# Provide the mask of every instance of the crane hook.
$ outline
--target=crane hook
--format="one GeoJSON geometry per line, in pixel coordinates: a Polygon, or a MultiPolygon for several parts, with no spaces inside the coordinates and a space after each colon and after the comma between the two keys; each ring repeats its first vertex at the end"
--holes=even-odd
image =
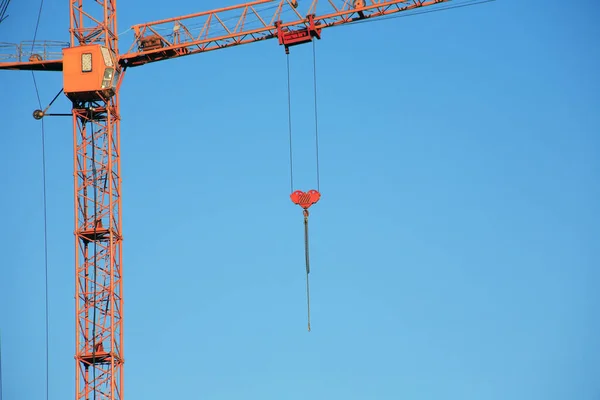
{"type": "Polygon", "coordinates": [[[309,213],[308,208],[320,199],[320,193],[316,190],[311,190],[305,193],[299,190],[292,193],[290,197],[293,202],[303,208],[305,241],[305,254],[306,276],[307,309],[308,315],[308,331],[311,332],[310,319],[310,301],[309,278],[310,269],[309,254],[308,224],[309,213]]]}

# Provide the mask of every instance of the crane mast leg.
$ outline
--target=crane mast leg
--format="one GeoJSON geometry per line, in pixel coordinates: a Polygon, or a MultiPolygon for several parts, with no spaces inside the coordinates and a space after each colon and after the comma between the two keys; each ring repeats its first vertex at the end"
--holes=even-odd
{"type": "Polygon", "coordinates": [[[123,307],[121,261],[121,217],[119,127],[115,98],[108,103],[90,102],[74,103],[73,113],[75,154],[75,182],[76,264],[77,271],[76,292],[77,335],[76,342],[77,376],[77,400],[122,399],[122,347],[123,337],[122,314],[123,307]]]}
{"type": "MultiPolygon", "coordinates": [[[[43,56],[32,50],[27,62],[21,46],[15,46],[15,51],[8,55],[1,54],[0,69],[63,71],[63,93],[71,100],[74,146],[74,162],[76,302],[76,400],[123,400],[123,311],[120,134],[119,87],[126,68],[153,62],[276,38],[289,54],[289,47],[320,39],[322,29],[364,20],[368,21],[393,14],[446,3],[452,0],[358,0],[320,3],[330,10],[316,13],[318,0],[312,0],[307,16],[299,14],[297,0],[254,0],[248,3],[133,26],[135,41],[126,53],[119,54],[116,0],[70,0],[70,47],[60,46],[64,58],[58,59],[52,45],[43,45],[43,56]],[[280,17],[285,10],[295,14],[291,21],[283,22],[280,17]],[[259,11],[255,6],[267,3],[279,3],[259,11]],[[236,9],[241,15],[232,18],[226,14],[236,9]]],[[[307,225],[308,208],[320,199],[319,190],[295,191],[291,194],[292,201],[304,208],[307,225]]],[[[306,274],[310,272],[308,253],[308,229],[306,224],[306,274]]],[[[33,118],[42,119],[49,106],[44,110],[36,110],[33,118]]],[[[319,185],[317,146],[317,190],[319,185]]]]}
{"type": "Polygon", "coordinates": [[[120,142],[118,89],[115,84],[120,71],[116,58],[118,51],[116,0],[70,0],[70,49],[63,50],[64,64],[64,92],[72,103],[74,161],[76,298],[76,400],[123,400],[123,311],[121,193],[120,142]]]}

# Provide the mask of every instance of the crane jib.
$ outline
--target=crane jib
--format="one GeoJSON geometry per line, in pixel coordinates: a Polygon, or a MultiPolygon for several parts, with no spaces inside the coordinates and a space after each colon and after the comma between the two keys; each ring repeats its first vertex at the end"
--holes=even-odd
{"type": "MultiPolygon", "coordinates": [[[[75,400],[123,399],[124,359],[123,340],[124,336],[122,185],[121,160],[121,120],[130,118],[121,115],[120,86],[126,69],[154,62],[273,39],[286,48],[288,73],[288,117],[290,129],[290,177],[292,201],[303,209],[308,326],[310,332],[308,209],[320,199],[317,121],[316,72],[314,77],[315,99],[315,122],[317,189],[306,192],[294,191],[291,143],[291,119],[289,47],[308,42],[313,43],[313,61],[315,57],[315,38],[321,39],[321,29],[388,17],[393,14],[413,12],[424,7],[440,5],[452,0],[311,0],[307,12],[300,12],[298,0],[254,0],[246,3],[135,25],[123,32],[117,32],[117,1],[69,0],[68,43],[36,40],[19,44],[0,43],[0,70],[62,71],[63,77],[62,89],[46,108],[34,111],[34,118],[40,120],[46,115],[72,115],[73,151],[74,220],[75,250],[74,264],[75,280],[75,400]],[[70,99],[72,107],[70,114],[46,114],[49,107],[62,92],[70,99]],[[127,43],[119,36],[133,30],[133,40],[127,43]],[[257,8],[265,3],[276,3],[273,7],[257,8]]],[[[0,0],[0,23],[4,17],[8,0],[0,0]]],[[[46,210],[44,174],[44,215],[46,210]]],[[[485,0],[476,0],[471,4],[482,4],[485,0]]],[[[46,371],[48,371],[48,351],[46,351],[46,371]]],[[[32,73],[38,100],[39,93],[32,73]]],[[[46,341],[48,337],[48,325],[46,321],[46,341]]]]}

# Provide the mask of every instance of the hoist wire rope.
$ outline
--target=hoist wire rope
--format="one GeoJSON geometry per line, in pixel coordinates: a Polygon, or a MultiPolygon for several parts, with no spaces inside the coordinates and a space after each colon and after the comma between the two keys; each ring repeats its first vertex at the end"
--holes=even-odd
{"type": "Polygon", "coordinates": [[[292,146],[293,148],[292,141],[292,124],[291,101],[291,96],[290,73],[290,59],[289,52],[286,56],[287,66],[287,78],[288,110],[288,120],[289,142],[289,151],[290,173],[290,193],[294,192],[293,177],[293,153],[292,146]]]}
{"type": "MultiPolygon", "coordinates": [[[[317,191],[320,191],[319,149],[318,127],[317,78],[316,53],[316,46],[314,40],[312,52],[313,60],[313,79],[314,101],[315,135],[316,165],[317,191]]],[[[303,213],[304,217],[304,232],[305,254],[306,277],[307,321],[308,331],[311,332],[310,311],[310,291],[309,278],[310,270],[309,247],[308,220],[309,213],[306,208],[303,213]]],[[[290,177],[291,191],[293,192],[293,172],[292,153],[293,155],[292,136],[291,105],[291,85],[290,60],[289,51],[286,51],[287,71],[288,97],[288,121],[290,148],[290,177]]]]}
{"type": "MultiPolygon", "coordinates": [[[[45,390],[46,400],[49,398],[49,308],[48,285],[48,245],[47,222],[47,198],[46,167],[45,140],[45,128],[43,118],[41,124],[42,170],[43,200],[44,252],[45,292],[45,390]]],[[[36,21],[31,50],[33,52],[38,31],[43,8],[44,0],[41,0],[36,21]]],[[[38,85],[35,76],[33,69],[31,72],[37,100],[40,109],[42,108],[38,85]]]]}
{"type": "MultiPolygon", "coordinates": [[[[314,101],[315,134],[316,165],[317,189],[320,193],[320,180],[319,157],[318,117],[318,107],[317,100],[318,96],[317,91],[317,77],[316,54],[316,44],[314,40],[312,42],[313,68],[313,79],[314,101]]],[[[307,315],[308,331],[311,332],[310,301],[310,295],[309,278],[310,270],[309,247],[308,222],[308,210],[305,210],[304,216],[305,234],[305,252],[306,274],[306,285],[307,307],[307,315]]]]}
{"type": "Polygon", "coordinates": [[[314,40],[312,41],[313,49],[313,75],[314,97],[314,107],[315,129],[315,136],[316,158],[316,164],[317,186],[317,191],[321,192],[320,191],[320,183],[319,160],[319,149],[318,126],[317,89],[317,78],[316,55],[316,45],[314,40]]]}
{"type": "MultiPolygon", "coordinates": [[[[316,46],[314,41],[312,41],[313,47],[312,51],[313,59],[313,80],[314,102],[315,135],[316,168],[317,191],[320,191],[320,175],[319,152],[318,120],[317,79],[316,52],[316,46]]],[[[288,107],[288,124],[289,146],[290,170],[290,180],[291,192],[294,192],[293,179],[293,147],[292,124],[291,92],[291,77],[290,56],[288,52],[286,55],[287,73],[287,85],[288,107]]]]}

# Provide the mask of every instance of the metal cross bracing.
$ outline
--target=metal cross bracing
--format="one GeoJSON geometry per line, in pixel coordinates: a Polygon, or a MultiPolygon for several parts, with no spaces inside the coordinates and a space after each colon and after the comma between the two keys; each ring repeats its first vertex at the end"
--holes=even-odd
{"type": "Polygon", "coordinates": [[[73,111],[75,154],[75,176],[76,266],[77,270],[76,299],[77,326],[76,331],[76,355],[78,372],[76,377],[77,399],[108,398],[121,399],[122,365],[123,321],[122,317],[123,303],[121,264],[122,255],[119,134],[114,97],[110,103],[104,104],[93,102],[77,104],[73,111]]]}
{"type": "MultiPolygon", "coordinates": [[[[119,55],[117,49],[116,22],[112,20],[108,23],[114,43],[114,51],[122,67],[136,66],[157,61],[271,39],[278,39],[278,43],[287,47],[311,41],[315,37],[320,39],[321,29],[357,22],[362,22],[402,12],[406,13],[423,8],[451,2],[468,3],[476,0],[311,0],[310,5],[304,13],[299,10],[298,0],[258,0],[252,2],[131,26],[134,33],[134,40],[128,47],[124,54],[119,55]]],[[[0,64],[0,69],[18,69],[62,71],[63,59],[51,56],[39,60],[24,62],[14,53],[8,52],[0,55],[6,62],[0,64]]],[[[82,21],[89,20],[94,27],[77,25],[79,34],[88,43],[97,35],[100,18],[93,18],[89,11],[84,12],[82,5],[83,0],[70,0],[72,5],[71,10],[71,20],[76,13],[82,21]]],[[[89,2],[95,5],[111,4],[114,11],[114,2],[95,2],[89,2]]],[[[112,19],[114,12],[108,12],[107,18],[112,19]]],[[[54,49],[61,49],[55,44],[54,49]]]]}
{"type": "Polygon", "coordinates": [[[314,37],[320,38],[320,31],[325,28],[392,14],[446,2],[450,0],[430,0],[426,1],[404,0],[364,0],[324,1],[312,0],[306,14],[302,15],[298,10],[298,0],[282,0],[276,5],[261,10],[258,6],[273,3],[273,0],[261,0],[253,2],[211,11],[198,13],[132,26],[136,40],[120,58],[125,65],[134,66],[164,59],[199,53],[268,39],[277,38],[282,45],[289,46],[309,42],[314,37]],[[290,20],[284,22],[281,17],[285,14],[291,15],[290,20]]]}
{"type": "MultiPolygon", "coordinates": [[[[73,104],[71,112],[74,147],[74,174],[76,266],[76,400],[123,400],[123,309],[120,132],[119,89],[126,69],[153,62],[276,38],[288,53],[289,47],[321,38],[322,30],[329,27],[368,20],[436,5],[451,0],[344,0],[312,1],[306,12],[302,13],[296,0],[262,0],[133,26],[134,40],[123,54],[119,54],[116,0],[70,0],[70,43],[68,47],[56,42],[36,44],[28,54],[22,45],[0,45],[0,69],[63,71],[63,92],[73,104]]],[[[42,118],[48,108],[34,112],[35,118],[42,118]]]]}
{"type": "MultiPolygon", "coordinates": [[[[120,144],[118,93],[114,92],[111,97],[104,94],[71,97],[74,140],[74,162],[76,266],[76,369],[76,399],[122,399],[123,365],[123,328],[122,250],[120,144]]],[[[92,2],[87,0],[84,9],[83,0],[70,0],[70,44],[72,48],[89,45],[100,44],[109,50],[111,54],[118,54],[118,45],[115,1],[92,2]]]]}

